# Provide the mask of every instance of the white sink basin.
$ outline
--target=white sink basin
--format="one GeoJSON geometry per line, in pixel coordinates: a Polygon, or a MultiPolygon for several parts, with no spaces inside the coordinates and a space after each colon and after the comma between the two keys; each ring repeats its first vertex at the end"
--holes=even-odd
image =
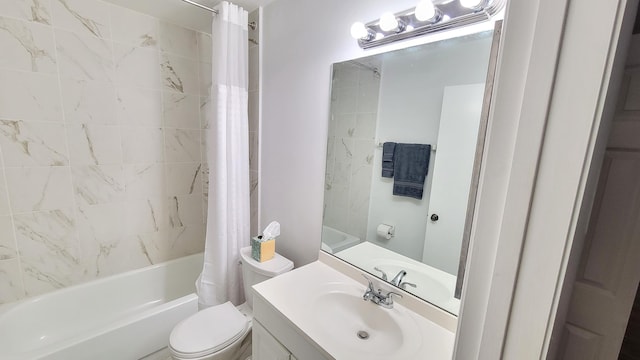
{"type": "Polygon", "coordinates": [[[398,357],[398,353],[411,354],[419,348],[421,338],[419,328],[415,320],[404,311],[398,308],[386,309],[371,302],[362,300],[363,290],[348,284],[333,283],[325,288],[326,292],[322,293],[316,298],[312,307],[315,318],[313,331],[335,339],[346,350],[364,356],[398,357]]]}

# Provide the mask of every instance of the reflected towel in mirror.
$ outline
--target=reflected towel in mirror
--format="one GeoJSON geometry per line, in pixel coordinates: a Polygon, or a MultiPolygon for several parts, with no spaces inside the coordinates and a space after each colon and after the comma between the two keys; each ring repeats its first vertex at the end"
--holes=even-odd
{"type": "Polygon", "coordinates": [[[394,154],[396,143],[394,142],[386,142],[383,144],[382,163],[382,172],[381,176],[388,178],[393,178],[394,174],[394,154]]]}
{"type": "Polygon", "coordinates": [[[405,144],[399,143],[395,145],[394,158],[394,178],[393,195],[404,196],[418,199],[422,199],[425,180],[428,172],[429,163],[431,151],[431,146],[427,144],[405,144]]]}

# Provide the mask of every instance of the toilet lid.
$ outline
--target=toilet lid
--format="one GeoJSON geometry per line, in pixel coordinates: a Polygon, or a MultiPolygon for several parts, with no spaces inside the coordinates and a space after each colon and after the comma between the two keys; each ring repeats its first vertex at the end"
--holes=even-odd
{"type": "Polygon", "coordinates": [[[170,348],[183,356],[194,357],[204,356],[218,351],[230,345],[243,335],[248,326],[248,320],[230,301],[226,303],[208,308],[199,312],[180,322],[172,331],[170,337],[170,348]]]}

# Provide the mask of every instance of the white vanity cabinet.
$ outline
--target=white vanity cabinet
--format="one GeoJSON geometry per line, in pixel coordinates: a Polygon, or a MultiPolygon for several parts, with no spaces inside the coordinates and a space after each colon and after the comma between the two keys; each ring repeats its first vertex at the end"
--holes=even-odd
{"type": "Polygon", "coordinates": [[[252,342],[252,360],[294,360],[298,359],[311,360],[332,360],[335,358],[330,356],[310,339],[293,323],[264,298],[260,295],[254,295],[253,306],[254,312],[252,342]]]}
{"type": "MultiPolygon", "coordinates": [[[[307,360],[361,359],[378,360],[402,360],[423,358],[427,355],[430,360],[451,360],[455,337],[453,332],[407,308],[399,302],[391,308],[384,308],[362,298],[367,287],[324,263],[317,261],[253,286],[253,360],[266,360],[302,359],[307,360]]],[[[434,307],[433,311],[445,312],[434,307]]]]}
{"type": "Polygon", "coordinates": [[[252,360],[296,360],[296,359],[287,348],[286,348],[267,331],[259,322],[254,320],[252,327],[252,360]]]}

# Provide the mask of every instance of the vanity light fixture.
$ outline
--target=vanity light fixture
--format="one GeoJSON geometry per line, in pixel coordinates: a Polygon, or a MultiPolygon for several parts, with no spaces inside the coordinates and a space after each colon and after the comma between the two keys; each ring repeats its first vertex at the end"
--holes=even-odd
{"type": "Polygon", "coordinates": [[[352,25],[351,30],[351,36],[355,39],[363,39],[361,40],[369,41],[375,39],[376,35],[376,33],[371,30],[372,29],[366,27],[364,23],[361,22],[357,22],[352,25]]]}
{"type": "Polygon", "coordinates": [[[464,7],[478,11],[482,10],[483,8],[487,6],[488,0],[459,0],[461,5],[464,7]]]}
{"type": "Polygon", "coordinates": [[[381,15],[379,23],[380,29],[385,32],[394,32],[399,33],[405,30],[406,26],[405,22],[397,18],[394,14],[390,12],[386,12],[381,15]]]}
{"type": "Polygon", "coordinates": [[[442,12],[436,8],[431,0],[424,0],[419,2],[415,9],[414,15],[417,20],[421,22],[425,22],[436,23],[441,20],[442,16],[442,12]]]}
{"type": "Polygon", "coordinates": [[[359,46],[365,49],[429,33],[451,29],[488,20],[494,15],[504,8],[507,0],[420,0],[416,7],[397,13],[386,12],[378,19],[365,24],[360,22],[354,23],[351,28],[351,34],[358,42],[359,46]]]}

